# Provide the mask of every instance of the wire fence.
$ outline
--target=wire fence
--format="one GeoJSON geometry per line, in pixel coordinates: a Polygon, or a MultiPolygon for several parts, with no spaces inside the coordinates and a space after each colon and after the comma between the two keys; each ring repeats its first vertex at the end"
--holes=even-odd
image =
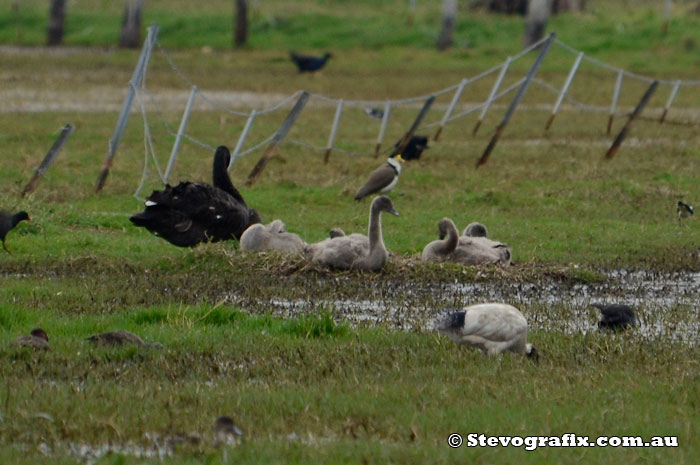
{"type": "MultiPolygon", "coordinates": [[[[287,137],[286,142],[311,150],[329,153],[333,151],[351,156],[369,155],[371,151],[361,152],[340,148],[336,137],[344,109],[351,108],[374,109],[381,117],[375,155],[389,151],[393,146],[380,152],[388,121],[397,107],[412,107],[425,102],[428,98],[452,95],[451,102],[440,119],[420,125],[419,132],[452,124],[477,111],[481,111],[479,120],[483,119],[493,103],[514,91],[523,83],[524,78],[515,77],[515,82],[501,89],[505,76],[510,70],[511,64],[539,48],[546,37],[497,65],[476,75],[464,78],[460,82],[427,94],[393,100],[347,100],[314,93],[309,93],[309,100],[315,101],[318,105],[335,106],[336,112],[327,145],[323,146],[304,140],[287,137]],[[499,72],[487,99],[474,103],[462,103],[459,111],[455,113],[464,89],[499,72]]],[[[681,88],[700,86],[700,80],[656,79],[613,66],[591,57],[557,39],[553,44],[576,57],[564,86],[560,88],[540,78],[535,78],[532,82],[540,88],[557,96],[547,128],[564,101],[583,112],[608,113],[610,118],[625,116],[629,114],[618,109],[618,99],[623,85],[630,80],[648,84],[658,80],[660,86],[666,86],[670,89],[660,122],[674,125],[696,127],[700,124],[687,121],[665,121],[665,117],[681,88]],[[573,97],[570,92],[582,61],[597,68],[610,71],[615,81],[610,105],[593,104],[573,97]]],[[[218,144],[212,145],[187,132],[186,125],[192,101],[189,102],[178,132],[165,119],[165,113],[156,96],[148,91],[144,80],[139,88],[134,87],[144,123],[144,167],[141,181],[134,195],[138,198],[148,177],[150,162],[154,165],[161,181],[166,183],[167,177],[160,168],[155,151],[148,114],[150,108],[169,137],[173,138],[174,144],[169,165],[174,165],[180,138],[206,150],[213,151],[218,144]]],[[[269,106],[245,111],[240,111],[220,102],[205,91],[201,91],[176,64],[165,48],[156,40],[158,50],[172,70],[184,84],[194,90],[190,100],[198,99],[210,108],[232,116],[247,119],[246,125],[237,142],[229,169],[238,158],[247,156],[270,144],[275,136],[274,132],[252,146],[244,149],[248,131],[258,117],[276,112],[290,105],[297,100],[303,91],[299,90],[269,106]]],[[[654,120],[648,117],[640,117],[644,120],[654,120]]]]}

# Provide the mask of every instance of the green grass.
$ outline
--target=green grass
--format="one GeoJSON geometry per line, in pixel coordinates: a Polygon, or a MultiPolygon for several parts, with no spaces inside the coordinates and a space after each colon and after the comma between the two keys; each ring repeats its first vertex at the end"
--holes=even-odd
{"type": "MultiPolygon", "coordinates": [[[[44,441],[61,457],[72,444],[133,444],[152,448],[146,434],[166,437],[181,433],[198,433],[204,441],[197,446],[181,446],[173,463],[186,463],[197,458],[220,462],[223,452],[212,445],[212,421],[218,414],[233,414],[246,433],[243,445],[226,451],[230,463],[252,463],[325,461],[339,464],[365,459],[412,463],[428,459],[435,464],[464,460],[534,463],[577,457],[599,463],[672,460],[676,463],[690,463],[697,452],[697,362],[690,347],[671,344],[664,347],[629,337],[598,334],[574,335],[535,332],[531,337],[545,355],[538,366],[513,355],[487,359],[477,352],[456,348],[447,339],[416,333],[397,333],[380,329],[342,330],[328,313],[285,320],[247,315],[230,307],[201,306],[186,308],[167,306],[132,308],[130,313],[73,317],[52,310],[13,312],[2,323],[2,417],[0,430],[8,442],[2,451],[7,461],[43,460],[36,447],[44,441]],[[452,432],[494,435],[559,435],[569,432],[585,435],[679,436],[679,449],[539,449],[534,453],[518,449],[448,448],[446,438],[452,432]],[[164,349],[93,348],[82,339],[94,331],[116,327],[129,329],[166,345],[164,349]],[[53,351],[39,354],[7,347],[12,336],[29,328],[28,322],[40,321],[52,337],[53,351]],[[332,327],[319,338],[310,333],[319,324],[332,327]]],[[[106,457],[99,463],[137,463],[133,457],[106,457]]]]}
{"type": "MultiPolygon", "coordinates": [[[[680,92],[664,126],[646,119],[637,121],[613,161],[602,157],[624,120],[616,119],[612,137],[605,134],[606,116],[565,106],[548,132],[542,130],[555,96],[532,86],[485,167],[474,168],[509,100],[494,108],[476,137],[471,135],[475,114],[448,125],[421,161],[408,163],[392,198],[401,217],[383,217],[384,240],[393,255],[382,273],[331,273],[305,264],[301,257],[242,254],[235,243],[206,244],[190,250],[177,248],[131,225],[128,216],[144,207],[133,195],[141,176],[144,152],[143,124],[137,112],[131,118],[104,191],[92,192],[118,111],[7,112],[11,103],[50,103],[54,98],[80,106],[113,94],[118,109],[139,52],[114,49],[123,2],[70,1],[65,43],[87,48],[48,50],[33,48],[3,52],[3,124],[0,128],[0,209],[26,209],[33,218],[8,234],[9,253],[0,252],[0,463],[84,463],[91,458],[74,452],[82,445],[114,448],[96,464],[157,463],[137,454],[180,433],[197,433],[200,444],[180,444],[166,463],[694,463],[698,454],[698,347],[672,340],[697,318],[697,306],[678,304],[662,311],[641,303],[643,325],[666,328],[662,337],[649,337],[640,331],[617,336],[565,326],[576,312],[594,329],[595,313],[580,302],[547,303],[551,286],[605,286],[610,268],[687,272],[700,270],[700,231],[695,217],[678,227],[674,205],[680,198],[695,204],[700,197],[700,150],[696,133],[700,95],[689,87],[680,92]],[[543,302],[519,305],[533,326],[529,337],[543,354],[539,366],[510,353],[493,359],[454,344],[430,330],[430,322],[447,307],[471,303],[472,297],[450,292],[451,284],[533,285],[543,302]],[[516,265],[505,269],[422,264],[416,259],[425,244],[437,238],[437,222],[448,215],[462,228],[475,219],[488,225],[490,236],[511,245],[516,265]],[[445,441],[452,432],[497,435],[678,435],[680,447],[643,449],[449,448],[445,441]],[[66,121],[77,129],[34,193],[22,199],[19,194],[66,121]],[[93,348],[84,339],[92,333],[125,328],[164,348],[93,348]],[[212,421],[221,414],[233,415],[246,434],[236,447],[215,445],[212,421]],[[38,325],[49,333],[53,350],[42,354],[11,347],[11,341],[38,325]],[[375,319],[358,323],[340,304],[357,300],[376,305],[375,319]]],[[[145,23],[161,23],[160,40],[183,72],[205,92],[219,90],[287,94],[302,89],[344,99],[394,99],[428,94],[492,67],[519,51],[523,20],[460,9],[456,48],[442,54],[434,50],[440,2],[419,2],[414,27],[405,26],[406,1],[264,1],[252,18],[251,43],[243,50],[230,50],[232,1],[191,2],[154,0],[147,2],[145,23]],[[289,48],[336,53],[321,78],[297,75],[286,56],[289,48]]],[[[366,231],[369,202],[353,202],[354,191],[382,160],[371,157],[380,125],[356,108],[346,107],[336,145],[362,155],[334,152],[325,166],[322,152],[283,142],[254,187],[242,187],[260,152],[238,160],[230,175],[266,222],[278,217],[307,241],[320,241],[334,225],[352,233],[366,231]]],[[[675,5],[668,35],[662,36],[660,2],[589,2],[590,12],[553,17],[549,26],[565,42],[598,59],[648,76],[697,80],[697,18],[675,5]]],[[[162,167],[173,144],[159,117],[177,128],[188,89],[156,50],[148,70],[148,88],[155,92],[182,91],[182,106],[148,116],[162,167]]],[[[41,45],[44,41],[47,1],[21,1],[19,19],[6,6],[0,7],[0,44],[41,45]]],[[[245,120],[199,109],[191,117],[187,132],[211,145],[234,146],[245,120]]],[[[325,146],[335,109],[312,100],[288,136],[316,146],[325,146]]],[[[615,74],[584,63],[570,92],[577,100],[608,106],[615,74]]],[[[171,179],[210,180],[212,153],[185,141],[171,179]]],[[[538,76],[557,87],[563,83],[574,56],[554,47],[538,76]]],[[[385,149],[407,129],[418,108],[395,108],[387,130],[385,149]]],[[[279,127],[285,111],[257,118],[245,147],[264,139],[279,127]]],[[[631,109],[647,85],[627,79],[619,105],[631,109]]],[[[476,102],[488,94],[492,80],[483,80],[464,91],[463,102],[476,102]]],[[[662,86],[643,115],[657,118],[669,94],[662,86]]],[[[450,94],[439,97],[426,122],[439,121],[450,94]]],[[[141,195],[161,186],[152,169],[141,195]]],[[[516,62],[510,82],[530,66],[530,58],[516,62]]],[[[637,298],[611,290],[610,300],[637,298]]]]}

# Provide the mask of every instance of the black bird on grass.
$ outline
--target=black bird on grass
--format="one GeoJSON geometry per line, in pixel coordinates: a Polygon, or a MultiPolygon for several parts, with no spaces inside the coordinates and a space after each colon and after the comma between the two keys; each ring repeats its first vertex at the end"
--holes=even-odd
{"type": "MultiPolygon", "coordinates": [[[[417,135],[413,135],[404,149],[401,155],[404,160],[410,160],[419,159],[423,151],[428,148],[428,137],[424,136],[417,135]]],[[[401,142],[399,139],[395,145],[397,148],[401,142]]]]}
{"type": "Polygon", "coordinates": [[[241,195],[231,182],[227,170],[230,159],[230,151],[224,146],[219,146],[215,152],[213,170],[213,186],[205,183],[191,182],[182,182],[173,187],[167,185],[164,190],[153,192],[145,202],[146,208],[143,212],[135,214],[129,219],[137,226],[144,227],[154,234],[177,246],[192,247],[202,242],[214,242],[232,239],[239,239],[248,226],[262,221],[256,210],[249,208],[241,195]]]}
{"type": "Polygon", "coordinates": [[[233,419],[229,416],[219,416],[215,421],[214,427],[215,431],[216,442],[220,444],[227,443],[236,442],[237,439],[243,436],[243,430],[235,424],[233,419]]]}
{"type": "Polygon", "coordinates": [[[364,109],[365,114],[373,118],[380,120],[384,118],[384,112],[382,109],[376,108],[371,108],[369,107],[364,109]]]}
{"type": "Polygon", "coordinates": [[[21,211],[17,213],[13,214],[5,211],[0,211],[0,238],[2,241],[2,246],[9,254],[10,252],[6,245],[6,236],[10,230],[11,230],[20,222],[24,220],[30,221],[30,218],[26,211],[21,211]]]}
{"type": "Polygon", "coordinates": [[[636,318],[634,310],[629,306],[622,304],[612,304],[608,305],[598,304],[593,304],[591,305],[601,310],[602,317],[598,324],[599,329],[624,330],[631,326],[636,326],[636,318]]]}
{"type": "Polygon", "coordinates": [[[290,56],[291,60],[295,63],[300,73],[307,72],[313,73],[322,69],[327,63],[328,59],[332,57],[331,53],[327,52],[321,57],[309,55],[302,55],[291,51],[290,56]]]}
{"type": "Polygon", "coordinates": [[[681,201],[678,201],[677,206],[677,210],[679,221],[679,225],[681,225],[681,219],[691,217],[694,213],[694,208],[690,205],[681,201]]]}

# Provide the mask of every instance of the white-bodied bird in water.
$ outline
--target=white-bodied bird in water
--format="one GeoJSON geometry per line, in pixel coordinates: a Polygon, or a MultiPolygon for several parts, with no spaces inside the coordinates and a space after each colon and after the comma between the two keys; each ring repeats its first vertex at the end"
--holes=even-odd
{"type": "Polygon", "coordinates": [[[636,318],[634,310],[629,306],[622,304],[611,304],[607,305],[599,304],[591,304],[601,311],[602,317],[598,324],[599,329],[624,330],[631,326],[636,325],[636,318]]]}
{"type": "Polygon", "coordinates": [[[678,201],[677,205],[677,209],[679,225],[681,225],[681,220],[684,218],[688,218],[694,214],[694,207],[688,204],[681,201],[678,201]]]}
{"type": "Polygon", "coordinates": [[[537,349],[527,341],[528,323],[524,316],[517,308],[505,303],[483,303],[469,306],[450,313],[442,322],[437,325],[437,329],[451,338],[454,342],[476,348],[489,355],[496,355],[502,352],[507,351],[523,354],[537,361],[539,357],[537,349]]]}
{"type": "Polygon", "coordinates": [[[387,163],[374,170],[367,181],[357,192],[354,199],[358,201],[369,195],[377,193],[386,193],[392,190],[397,184],[401,171],[401,166],[404,161],[400,154],[387,159],[387,163]]]}

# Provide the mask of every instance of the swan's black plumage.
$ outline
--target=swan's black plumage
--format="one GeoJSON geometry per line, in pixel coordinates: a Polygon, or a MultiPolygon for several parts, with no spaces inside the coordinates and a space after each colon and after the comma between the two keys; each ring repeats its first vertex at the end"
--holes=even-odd
{"type": "Polygon", "coordinates": [[[591,305],[601,310],[602,317],[598,324],[599,328],[602,329],[623,330],[628,328],[628,327],[636,325],[636,317],[633,309],[627,305],[621,304],[612,304],[608,305],[596,304],[591,305]]]}
{"type": "Polygon", "coordinates": [[[6,246],[5,240],[8,233],[11,230],[21,221],[25,220],[29,221],[30,220],[29,216],[26,211],[21,211],[17,213],[13,214],[4,211],[0,211],[0,239],[2,242],[2,246],[8,253],[9,251],[6,246]]]}
{"type": "Polygon", "coordinates": [[[203,242],[214,242],[232,239],[238,239],[249,225],[260,222],[260,217],[256,210],[249,208],[241,195],[231,182],[227,172],[227,167],[230,160],[230,152],[225,146],[219,146],[215,152],[213,170],[213,186],[205,183],[189,182],[182,182],[173,187],[167,185],[164,190],[153,192],[146,201],[146,209],[142,212],[134,215],[129,219],[137,226],[144,227],[154,234],[177,246],[191,247],[203,242]]]}
{"type": "Polygon", "coordinates": [[[324,67],[328,59],[332,57],[332,54],[327,52],[321,57],[306,55],[301,55],[294,52],[290,52],[290,57],[297,67],[300,73],[307,72],[315,72],[319,70],[324,67]]]}

